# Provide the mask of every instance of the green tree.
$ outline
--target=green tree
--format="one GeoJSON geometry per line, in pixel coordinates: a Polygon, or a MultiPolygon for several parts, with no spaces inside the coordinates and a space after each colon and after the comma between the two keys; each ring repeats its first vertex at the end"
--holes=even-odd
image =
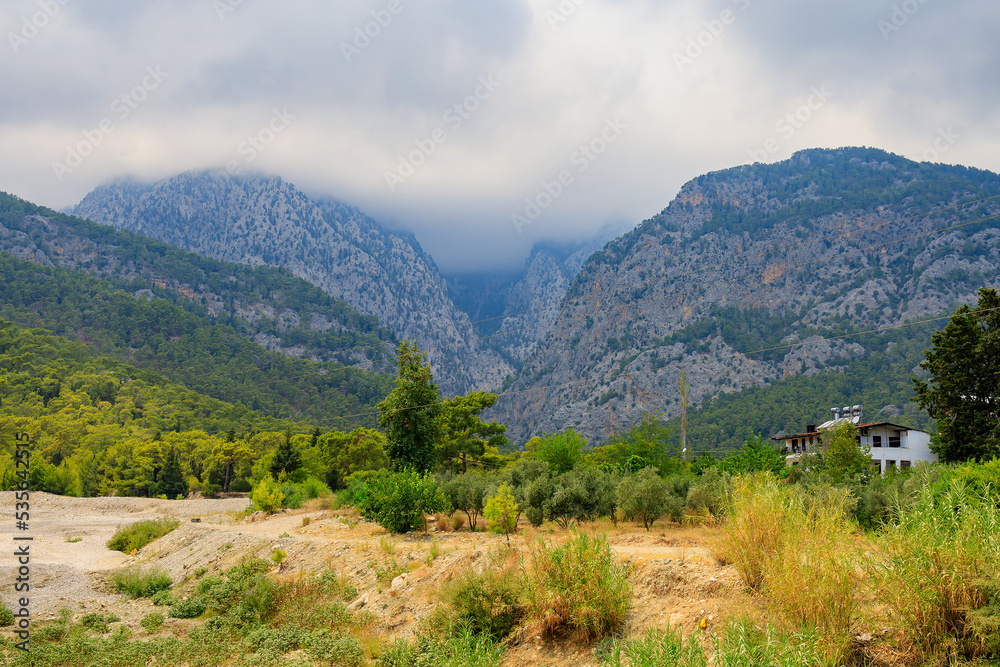
{"type": "Polygon", "coordinates": [[[538,460],[544,461],[548,464],[552,475],[559,475],[570,471],[583,460],[583,451],[587,444],[586,439],[571,428],[565,431],[549,435],[537,436],[529,440],[525,447],[525,456],[538,460]]]}
{"type": "Polygon", "coordinates": [[[735,475],[741,475],[756,472],[767,471],[777,474],[786,467],[785,458],[777,447],[765,442],[762,434],[756,434],[747,438],[740,449],[726,457],[719,465],[720,469],[735,475]]]}
{"type": "Polygon", "coordinates": [[[469,460],[480,460],[489,452],[496,453],[498,449],[507,443],[506,426],[495,422],[483,422],[480,418],[482,411],[494,405],[498,398],[497,394],[480,391],[474,391],[465,396],[456,396],[443,401],[441,414],[442,430],[439,452],[441,463],[451,469],[461,468],[461,472],[467,472],[469,460]]]}
{"type": "Polygon", "coordinates": [[[595,448],[588,458],[591,463],[605,467],[610,467],[619,472],[635,472],[649,466],[655,466],[662,476],[677,471],[681,468],[681,461],[674,455],[674,448],[668,445],[672,432],[661,419],[661,414],[654,412],[647,412],[642,415],[640,423],[634,425],[623,435],[614,437],[603,446],[595,448]]]}
{"type": "Polygon", "coordinates": [[[509,546],[509,535],[516,532],[518,519],[520,512],[514,497],[506,483],[499,487],[496,493],[487,501],[484,513],[485,517],[490,524],[490,531],[505,534],[509,546]]]}
{"type": "Polygon", "coordinates": [[[347,433],[335,431],[319,436],[317,448],[320,452],[328,473],[328,483],[339,488],[347,477],[359,471],[385,469],[389,464],[389,460],[385,453],[386,438],[381,432],[361,427],[347,433]]]}
{"type": "Polygon", "coordinates": [[[980,289],[977,307],[961,306],[944,329],[932,336],[932,349],[926,351],[926,359],[920,366],[930,372],[930,382],[913,379],[917,403],[937,421],[938,433],[931,447],[944,462],[993,459],[1000,455],[1000,423],[997,406],[1000,399],[1000,297],[996,289],[980,289]]]}
{"type": "Polygon", "coordinates": [[[658,474],[655,468],[649,467],[623,479],[617,488],[617,498],[618,506],[624,518],[632,520],[641,520],[647,532],[653,523],[667,512],[669,506],[670,494],[668,485],[658,474]]]}
{"type": "Polygon", "coordinates": [[[163,494],[172,499],[180,497],[186,496],[188,489],[188,485],[183,474],[180,463],[180,459],[176,448],[171,448],[168,453],[162,470],[160,474],[160,478],[157,489],[159,494],[163,494]]]}
{"type": "Polygon", "coordinates": [[[367,495],[359,502],[359,508],[366,520],[373,521],[392,533],[405,533],[424,527],[424,515],[450,509],[449,503],[439,487],[431,478],[410,470],[395,473],[383,470],[376,474],[368,483],[367,495]]]}
{"type": "Polygon", "coordinates": [[[430,367],[424,361],[424,355],[412,341],[403,340],[398,349],[399,369],[394,388],[384,400],[378,404],[379,414],[378,423],[386,432],[386,452],[394,468],[398,470],[410,468],[420,473],[425,473],[433,468],[437,454],[437,446],[441,439],[441,413],[442,409],[438,387],[433,382],[430,367]]]}
{"type": "Polygon", "coordinates": [[[302,466],[302,459],[301,454],[295,447],[292,442],[291,429],[286,429],[284,438],[277,448],[275,455],[270,467],[270,473],[277,479],[282,472],[289,476],[302,466]]]}
{"type": "Polygon", "coordinates": [[[869,446],[861,444],[857,435],[855,426],[850,422],[845,420],[835,425],[823,433],[822,470],[826,472],[832,479],[836,483],[852,480],[859,476],[865,478],[871,475],[871,455],[869,446]]]}
{"type": "Polygon", "coordinates": [[[479,515],[483,512],[486,492],[491,483],[485,474],[475,472],[458,475],[444,485],[443,491],[454,509],[464,512],[468,517],[470,528],[475,533],[479,515]]]}

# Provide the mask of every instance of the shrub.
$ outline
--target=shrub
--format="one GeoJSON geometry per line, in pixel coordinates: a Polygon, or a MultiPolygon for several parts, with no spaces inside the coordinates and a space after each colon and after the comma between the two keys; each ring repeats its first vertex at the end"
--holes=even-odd
{"type": "Polygon", "coordinates": [[[80,625],[95,632],[102,634],[107,633],[110,629],[109,623],[113,621],[101,614],[95,613],[88,613],[81,617],[80,621],[80,625]]]}
{"type": "Polygon", "coordinates": [[[7,627],[13,625],[15,621],[15,617],[12,611],[5,607],[0,607],[0,627],[7,627]]]}
{"type": "Polygon", "coordinates": [[[724,514],[730,493],[730,477],[727,473],[721,472],[717,466],[707,468],[701,476],[691,483],[687,496],[687,508],[700,513],[704,512],[716,517],[720,517],[724,514]]]}
{"type": "Polygon", "coordinates": [[[276,549],[271,555],[271,561],[277,565],[279,565],[284,561],[287,556],[286,552],[280,549],[276,549]]]}
{"type": "Polygon", "coordinates": [[[369,483],[367,495],[358,507],[367,520],[376,522],[391,533],[404,533],[419,529],[424,525],[424,515],[449,509],[448,500],[433,480],[414,471],[409,471],[394,473],[381,470],[369,483]]]}
{"type": "Polygon", "coordinates": [[[124,528],[119,528],[108,542],[107,547],[112,550],[116,550],[125,553],[131,553],[140,549],[156,539],[165,535],[178,527],[181,523],[173,518],[141,521],[124,528]]]}
{"type": "Polygon", "coordinates": [[[164,620],[164,616],[157,612],[152,612],[144,617],[139,624],[150,634],[157,632],[162,627],[164,620]]]}
{"type": "Polygon", "coordinates": [[[170,606],[176,603],[177,600],[169,590],[162,590],[149,597],[150,601],[157,606],[170,606]]]}
{"type": "Polygon", "coordinates": [[[337,634],[331,635],[325,632],[315,632],[308,635],[303,642],[306,652],[310,657],[328,664],[349,667],[360,667],[364,662],[364,651],[357,639],[346,634],[337,634]]]}
{"type": "Polygon", "coordinates": [[[485,497],[490,481],[483,473],[467,473],[456,476],[443,486],[442,490],[454,509],[464,512],[468,518],[470,527],[474,532],[477,526],[479,516],[484,510],[485,497]]]}
{"type": "Polygon", "coordinates": [[[653,523],[668,511],[670,496],[667,484],[659,475],[656,468],[649,467],[631,476],[625,477],[618,486],[617,493],[617,502],[623,517],[629,520],[641,520],[647,532],[653,523]]]}
{"type": "Polygon", "coordinates": [[[540,526],[544,521],[549,511],[552,497],[555,491],[554,485],[547,475],[540,475],[528,484],[524,492],[526,506],[524,512],[531,524],[536,527],[540,526]]]}
{"type": "Polygon", "coordinates": [[[510,534],[516,532],[519,512],[516,502],[506,483],[503,483],[495,495],[489,499],[486,505],[485,512],[486,519],[490,522],[490,531],[505,534],[508,544],[510,534]]]}
{"type": "Polygon", "coordinates": [[[133,598],[151,597],[171,587],[172,581],[168,574],[162,569],[155,569],[143,571],[137,567],[131,567],[111,574],[111,580],[118,592],[124,593],[133,598]]]}
{"type": "Polygon", "coordinates": [[[379,657],[377,664],[381,667],[412,667],[416,665],[436,666],[489,667],[500,667],[502,660],[502,649],[487,636],[477,635],[470,630],[465,630],[457,633],[447,632],[441,636],[419,635],[414,643],[397,640],[379,657]]]}
{"type": "MultiPolygon", "coordinates": [[[[611,667],[657,667],[668,665],[675,667],[706,667],[708,663],[703,649],[698,641],[691,639],[685,647],[681,632],[670,628],[663,630],[651,627],[644,636],[622,642],[617,641],[604,651],[605,655],[602,664],[611,667]]],[[[745,664],[763,664],[754,662],[745,664]]]]}
{"type": "Polygon", "coordinates": [[[227,616],[229,622],[238,627],[255,625],[264,621],[272,611],[277,601],[278,585],[266,575],[270,566],[268,561],[256,558],[247,558],[226,572],[226,578],[208,577],[199,584],[199,597],[203,597],[209,609],[218,614],[227,616]]]}
{"type": "Polygon", "coordinates": [[[197,596],[193,596],[185,600],[177,601],[170,609],[169,616],[173,618],[186,619],[196,618],[202,615],[206,611],[207,607],[205,600],[197,596]]]}
{"type": "Polygon", "coordinates": [[[723,535],[713,546],[714,555],[719,562],[733,564],[745,586],[754,591],[760,591],[763,585],[766,568],[774,561],[780,547],[780,530],[785,517],[791,510],[788,494],[783,494],[771,476],[766,474],[756,474],[739,479],[735,484],[731,511],[723,526],[723,535]]]}
{"type": "Polygon", "coordinates": [[[579,535],[569,540],[564,546],[553,546],[541,543],[533,550],[528,592],[529,614],[544,634],[551,636],[565,632],[578,633],[588,640],[602,637],[616,630],[624,621],[630,607],[632,592],[625,567],[620,563],[605,539],[579,535]]]}
{"type": "Polygon", "coordinates": [[[281,486],[269,475],[258,483],[249,496],[255,507],[264,512],[270,514],[280,508],[285,500],[285,495],[282,491],[281,486]]]}
{"type": "Polygon", "coordinates": [[[525,610],[522,600],[522,581],[508,572],[488,570],[481,574],[467,573],[454,584],[448,594],[449,603],[455,611],[456,621],[460,627],[467,628],[477,634],[484,634],[496,641],[502,640],[513,631],[523,617],[525,610]]]}

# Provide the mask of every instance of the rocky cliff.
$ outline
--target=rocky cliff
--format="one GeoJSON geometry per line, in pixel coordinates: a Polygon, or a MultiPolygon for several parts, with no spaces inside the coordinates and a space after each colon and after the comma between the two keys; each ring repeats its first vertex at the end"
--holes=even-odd
{"type": "Polygon", "coordinates": [[[685,369],[692,406],[704,399],[796,375],[836,372],[877,342],[879,337],[857,338],[858,331],[897,326],[909,320],[948,311],[960,302],[973,301],[978,287],[997,284],[1000,228],[1000,198],[1000,175],[965,168],[914,162],[875,149],[804,150],[783,163],[740,167],[705,175],[690,181],[664,211],[590,257],[570,287],[555,319],[539,323],[550,330],[510,383],[494,414],[509,424],[515,443],[535,434],[574,427],[593,439],[602,439],[633,424],[644,410],[658,410],[675,417],[680,411],[679,373],[685,369]]]}
{"type": "Polygon", "coordinates": [[[496,352],[478,340],[466,315],[456,308],[448,296],[446,286],[433,261],[414,240],[387,231],[357,209],[331,200],[314,200],[278,177],[231,177],[223,172],[189,172],[151,185],[124,180],[97,188],[76,207],[75,214],[153,237],[208,257],[249,264],[283,267],[368,315],[373,315],[400,337],[414,338],[426,350],[437,380],[445,394],[497,387],[513,369],[496,352]]]}

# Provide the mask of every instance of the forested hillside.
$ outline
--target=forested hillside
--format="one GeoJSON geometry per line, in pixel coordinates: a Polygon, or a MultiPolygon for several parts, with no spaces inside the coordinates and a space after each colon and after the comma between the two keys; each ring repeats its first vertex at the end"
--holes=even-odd
{"type": "Polygon", "coordinates": [[[276,417],[308,419],[325,427],[371,424],[372,420],[343,419],[344,415],[366,412],[388,392],[391,376],[364,370],[364,366],[384,368],[394,361],[387,343],[391,333],[311,285],[277,269],[244,267],[205,259],[152,240],[42,210],[9,197],[4,199],[3,247],[31,261],[0,251],[0,316],[25,327],[41,327],[91,346],[100,353],[153,372],[215,398],[245,405],[276,417]],[[345,360],[363,367],[344,366],[345,360]]]}
{"type": "Polygon", "coordinates": [[[751,393],[735,411],[718,424],[706,414],[706,448],[738,442],[747,429],[784,428],[809,413],[809,424],[822,416],[830,406],[865,402],[870,414],[892,404],[903,410],[911,394],[907,384],[930,333],[920,328],[904,328],[893,334],[841,337],[854,332],[899,326],[908,321],[950,314],[958,304],[973,301],[979,287],[996,285],[1000,250],[1000,176],[985,171],[910,161],[875,149],[804,150],[785,162],[740,167],[698,177],[687,184],[666,210],[592,256],[570,288],[559,319],[547,340],[508,384],[496,411],[500,419],[510,419],[514,440],[575,426],[593,440],[604,439],[636,422],[643,411],[662,410],[669,419],[680,415],[680,373],[684,369],[693,407],[721,395],[801,377],[798,393],[772,394],[796,405],[775,416],[752,402],[774,405],[769,389],[751,393]],[[906,355],[877,356],[890,347],[913,343],[906,355]],[[842,379],[815,379],[830,373],[845,375],[842,379]]]}
{"type": "MultiPolygon", "coordinates": [[[[39,330],[25,330],[0,320],[0,422],[5,432],[28,431],[35,443],[32,466],[32,489],[82,496],[115,492],[128,495],[146,495],[170,449],[175,449],[189,467],[188,473],[198,476],[211,469],[224,454],[219,448],[230,430],[252,441],[267,437],[267,431],[281,431],[291,424],[238,404],[228,403],[200,394],[159,376],[95,354],[89,347],[39,330]]],[[[14,481],[13,438],[5,438],[0,448],[1,488],[8,489],[14,481]]],[[[265,448],[262,440],[256,449],[265,448]]]]}

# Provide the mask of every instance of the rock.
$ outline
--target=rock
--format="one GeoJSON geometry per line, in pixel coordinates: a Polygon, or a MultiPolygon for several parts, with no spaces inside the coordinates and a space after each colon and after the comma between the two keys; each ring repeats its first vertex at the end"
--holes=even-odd
{"type": "Polygon", "coordinates": [[[398,576],[394,578],[391,584],[391,590],[398,590],[404,587],[408,578],[408,573],[403,573],[398,576]]]}
{"type": "Polygon", "coordinates": [[[349,605],[346,609],[349,612],[354,612],[358,611],[368,604],[370,593],[365,593],[356,600],[349,605]]]}

